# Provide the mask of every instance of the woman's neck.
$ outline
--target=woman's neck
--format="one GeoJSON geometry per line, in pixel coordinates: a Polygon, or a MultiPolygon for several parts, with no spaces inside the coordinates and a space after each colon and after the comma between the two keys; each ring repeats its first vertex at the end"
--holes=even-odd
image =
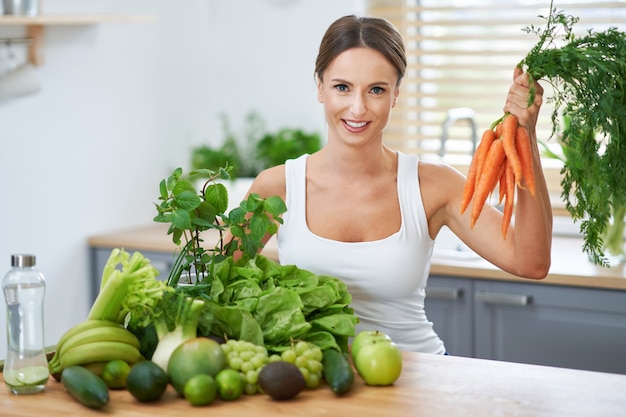
{"type": "Polygon", "coordinates": [[[384,145],[368,148],[363,147],[359,148],[344,146],[338,146],[328,143],[322,150],[311,156],[311,161],[318,169],[323,170],[337,176],[348,177],[378,176],[386,172],[395,172],[397,167],[397,153],[384,145]]]}

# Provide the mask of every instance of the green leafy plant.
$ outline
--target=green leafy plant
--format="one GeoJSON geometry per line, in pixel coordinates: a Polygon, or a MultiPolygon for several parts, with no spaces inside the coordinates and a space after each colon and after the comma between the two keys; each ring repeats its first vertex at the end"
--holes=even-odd
{"type": "MultiPolygon", "coordinates": [[[[613,222],[623,222],[622,210],[626,203],[626,167],[623,163],[626,157],[626,143],[624,135],[626,131],[626,34],[613,28],[600,32],[588,31],[584,36],[576,36],[572,28],[579,19],[556,11],[551,4],[550,15],[546,17],[546,25],[543,29],[530,26],[526,31],[539,36],[539,41],[519,64],[534,79],[547,80],[554,88],[554,95],[548,99],[555,105],[551,118],[553,126],[552,135],[561,131],[560,141],[567,154],[562,171],[562,196],[566,208],[575,221],[580,221],[580,229],[584,238],[583,249],[595,264],[608,266],[604,252],[607,230],[613,222]],[[568,125],[561,129],[560,119],[568,120],[568,125]]],[[[531,94],[529,106],[535,97],[531,94]]]]}
{"type": "Polygon", "coordinates": [[[321,140],[319,135],[315,133],[307,133],[300,129],[288,128],[284,128],[275,133],[266,133],[256,145],[256,155],[262,167],[266,168],[282,164],[288,159],[294,159],[306,153],[313,153],[321,148],[321,140]]]}
{"type": "Polygon", "coordinates": [[[225,166],[216,171],[205,169],[192,171],[185,178],[182,168],[176,168],[169,177],[160,181],[160,204],[155,204],[157,211],[154,221],[169,224],[168,235],[172,234],[172,241],[181,248],[168,278],[168,285],[176,286],[182,274],[186,271],[190,283],[192,274],[199,277],[209,274],[216,263],[233,254],[236,250],[240,250],[245,257],[253,258],[263,246],[262,239],[266,234],[274,234],[277,230],[277,224],[282,222],[280,215],[286,211],[286,207],[281,198],[276,196],[263,199],[257,194],[252,194],[237,207],[227,213],[228,203],[228,193],[226,187],[216,180],[221,179],[229,179],[230,166],[225,166]],[[214,247],[206,248],[202,233],[211,229],[217,230],[220,237],[214,247]],[[229,242],[224,242],[223,237],[228,229],[235,238],[229,242]],[[202,186],[197,190],[194,179],[199,177],[206,178],[202,186]]]}
{"type": "Polygon", "coordinates": [[[193,148],[191,154],[191,164],[192,170],[198,170],[205,169],[214,170],[227,164],[231,167],[230,175],[231,179],[243,177],[254,177],[264,169],[284,163],[288,159],[293,159],[305,153],[313,153],[321,148],[321,136],[317,133],[307,133],[301,129],[291,128],[283,128],[276,132],[267,132],[265,122],[257,112],[249,112],[245,119],[243,134],[238,136],[232,128],[227,115],[221,115],[222,127],[224,139],[221,145],[217,147],[204,145],[193,148]]]}

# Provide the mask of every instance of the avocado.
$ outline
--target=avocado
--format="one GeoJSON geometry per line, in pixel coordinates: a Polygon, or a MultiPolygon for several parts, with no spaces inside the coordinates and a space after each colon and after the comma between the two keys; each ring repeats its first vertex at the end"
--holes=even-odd
{"type": "Polygon", "coordinates": [[[291,363],[283,361],[278,361],[269,363],[263,367],[259,374],[258,382],[263,392],[269,395],[273,400],[287,400],[293,398],[306,388],[306,382],[304,377],[298,367],[291,363]]]}

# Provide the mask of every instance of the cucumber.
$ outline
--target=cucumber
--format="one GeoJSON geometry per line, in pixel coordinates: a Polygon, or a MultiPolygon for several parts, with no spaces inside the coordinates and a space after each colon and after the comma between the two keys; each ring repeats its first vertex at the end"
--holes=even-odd
{"type": "Polygon", "coordinates": [[[323,374],[327,383],[335,394],[341,395],[349,391],[352,386],[354,379],[354,373],[350,364],[342,353],[332,348],[324,351],[323,356],[323,374]]]}
{"type": "Polygon", "coordinates": [[[61,382],[69,393],[78,401],[82,404],[90,408],[97,409],[104,407],[109,401],[109,391],[104,381],[94,373],[86,368],[81,366],[76,365],[67,367],[62,371],[61,378],[61,382]]]}

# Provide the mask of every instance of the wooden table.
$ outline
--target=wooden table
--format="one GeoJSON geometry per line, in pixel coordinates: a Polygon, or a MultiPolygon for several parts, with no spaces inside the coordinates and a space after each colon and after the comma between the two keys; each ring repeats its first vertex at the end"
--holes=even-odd
{"type": "Polygon", "coordinates": [[[164,397],[156,403],[144,404],[135,401],[127,391],[111,391],[111,400],[103,411],[93,411],[79,404],[66,392],[61,384],[51,380],[43,393],[29,396],[13,396],[3,382],[0,388],[0,415],[8,417],[45,416],[59,417],[108,416],[143,417],[168,416],[268,416],[317,416],[366,417],[370,416],[485,417],[495,416],[548,417],[611,417],[626,416],[626,375],[611,374],[486,360],[404,352],[404,370],[398,381],[391,387],[369,387],[357,376],[352,390],[345,397],[337,397],[325,386],[302,393],[293,400],[285,402],[274,401],[264,395],[246,396],[235,402],[216,401],[206,407],[192,407],[169,387],[164,397]]]}

